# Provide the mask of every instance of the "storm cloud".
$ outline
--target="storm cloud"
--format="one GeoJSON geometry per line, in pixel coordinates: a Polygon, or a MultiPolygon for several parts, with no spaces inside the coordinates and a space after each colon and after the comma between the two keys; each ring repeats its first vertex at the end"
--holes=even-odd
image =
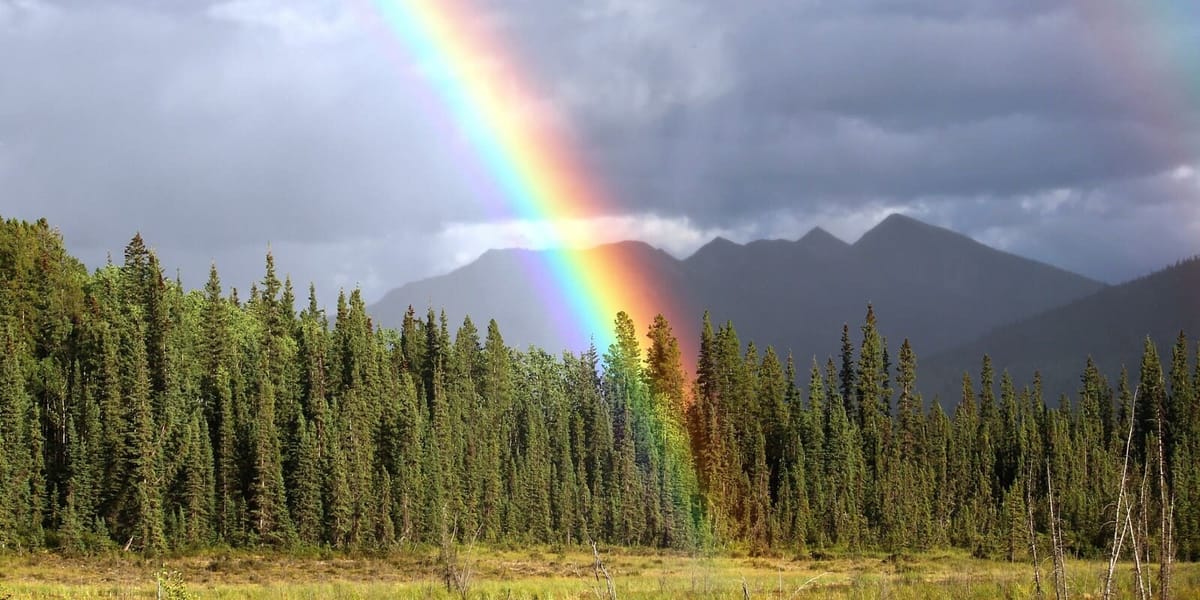
{"type": "MultiPolygon", "coordinates": [[[[852,240],[888,212],[898,211],[967,233],[987,243],[1110,281],[1126,279],[1200,251],[1200,8],[1179,5],[1171,15],[1136,12],[1129,3],[1025,0],[649,1],[464,0],[474,18],[508,44],[509,56],[478,56],[478,61],[515,60],[535,84],[535,97],[613,200],[579,238],[597,242],[632,236],[684,255],[711,237],[797,237],[816,224],[852,240]]],[[[366,0],[92,1],[0,0],[0,216],[51,219],[73,250],[95,267],[139,230],[188,284],[199,285],[213,259],[228,284],[244,286],[258,276],[268,243],[299,285],[311,280],[325,296],[359,284],[370,300],[405,281],[446,271],[494,246],[532,244],[523,223],[496,209],[496,186],[432,88],[422,65],[384,25],[375,4],[366,0]]]]}

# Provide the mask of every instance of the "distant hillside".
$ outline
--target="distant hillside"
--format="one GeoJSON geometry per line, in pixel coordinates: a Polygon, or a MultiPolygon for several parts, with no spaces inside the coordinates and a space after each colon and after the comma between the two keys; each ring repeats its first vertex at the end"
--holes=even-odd
{"type": "Polygon", "coordinates": [[[1073,273],[985,246],[963,235],[900,215],[891,215],[850,246],[818,229],[795,242],[755,242],[741,247],[715,241],[685,261],[699,287],[698,295],[718,320],[732,319],[743,337],[790,348],[803,362],[837,352],[841,324],[849,323],[856,333],[868,302],[874,304],[883,331],[895,348],[907,336],[920,354],[931,354],[969,340],[999,326],[1101,290],[1104,285],[1073,273]]]}
{"type": "MultiPolygon", "coordinates": [[[[894,214],[850,245],[817,227],[796,241],[772,240],[740,244],[717,238],[683,261],[642,243],[626,242],[580,252],[618,253],[621,260],[636,261],[655,273],[656,289],[642,290],[648,302],[665,306],[664,297],[684,299],[685,305],[669,316],[679,331],[692,330],[706,308],[715,322],[733,321],[743,339],[793,352],[801,363],[837,352],[841,325],[848,322],[856,332],[869,302],[874,303],[884,332],[895,347],[908,336],[923,357],[971,340],[999,326],[1089,295],[1105,287],[1100,283],[1061,269],[987,247],[963,235],[894,214]]],[[[484,253],[478,260],[448,274],[395,288],[370,309],[376,320],[388,326],[398,327],[410,303],[421,314],[429,307],[445,308],[452,323],[469,314],[477,321],[496,318],[508,342],[518,346],[533,344],[552,350],[578,346],[579,340],[564,339],[542,294],[538,251],[501,250],[484,253]]]]}
{"type": "Polygon", "coordinates": [[[940,394],[945,404],[958,402],[958,382],[964,369],[976,380],[982,355],[989,354],[998,374],[1007,369],[1019,384],[1030,381],[1035,370],[1042,371],[1046,400],[1055,400],[1061,393],[1075,393],[1088,356],[1092,357],[1114,386],[1122,365],[1129,368],[1132,380],[1136,381],[1144,339],[1149,335],[1156,343],[1161,356],[1167,356],[1181,329],[1193,337],[1200,332],[1200,256],[1133,281],[1104,289],[1090,296],[1008,326],[999,328],[980,338],[937,355],[922,363],[919,374],[927,394],[940,394]]]}

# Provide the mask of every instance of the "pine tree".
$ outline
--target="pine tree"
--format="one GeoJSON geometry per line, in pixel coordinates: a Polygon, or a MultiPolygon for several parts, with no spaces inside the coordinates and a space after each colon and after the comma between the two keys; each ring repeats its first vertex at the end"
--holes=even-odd
{"type": "Polygon", "coordinates": [[[921,459],[920,452],[924,448],[923,419],[923,408],[916,392],[916,378],[917,358],[907,338],[905,339],[900,350],[897,380],[900,393],[897,406],[898,418],[900,457],[905,462],[917,461],[921,459]]]}
{"type": "Polygon", "coordinates": [[[768,471],[770,498],[773,503],[779,500],[785,483],[784,472],[790,466],[784,463],[789,439],[789,426],[790,418],[785,396],[787,389],[783,368],[774,349],[768,347],[761,362],[757,367],[757,389],[755,395],[759,403],[758,414],[754,417],[759,423],[764,439],[765,460],[768,471]]]}
{"type": "Polygon", "coordinates": [[[684,408],[684,375],[681,365],[681,355],[679,345],[666,318],[658,314],[651,325],[647,336],[651,342],[646,354],[646,373],[650,396],[654,398],[662,398],[667,400],[673,410],[681,415],[684,408]]]}
{"type": "Polygon", "coordinates": [[[723,436],[721,416],[723,412],[720,388],[720,375],[718,364],[718,341],[707,312],[702,319],[700,346],[692,404],[688,409],[688,421],[693,455],[695,459],[698,482],[703,504],[715,530],[719,532],[723,528],[724,508],[724,479],[722,467],[726,451],[726,444],[733,442],[723,436]]]}
{"type": "Polygon", "coordinates": [[[187,424],[181,459],[181,471],[179,477],[182,504],[180,510],[183,525],[177,536],[180,543],[175,544],[193,548],[201,547],[210,541],[212,529],[214,474],[213,469],[214,457],[206,422],[198,412],[192,415],[187,424]]]}
{"type": "Polygon", "coordinates": [[[501,478],[504,461],[501,445],[506,445],[512,430],[512,411],[514,390],[511,357],[495,320],[489,321],[481,358],[482,364],[482,374],[479,381],[479,396],[484,404],[483,417],[485,430],[494,432],[492,437],[482,446],[478,504],[481,512],[482,531],[485,539],[496,540],[501,536],[501,516],[504,510],[503,482],[501,478]]]}
{"type": "Polygon", "coordinates": [[[334,548],[348,548],[352,542],[353,514],[353,503],[349,480],[347,461],[341,443],[345,434],[341,421],[336,421],[328,425],[330,433],[325,440],[325,448],[322,449],[323,460],[323,505],[325,509],[325,538],[334,548]]]}
{"type": "Polygon", "coordinates": [[[292,495],[291,513],[294,517],[297,534],[301,542],[309,544],[319,544],[323,539],[323,510],[321,488],[322,473],[317,438],[314,428],[301,417],[298,429],[299,437],[296,450],[297,464],[295,476],[296,486],[292,495]]]}
{"type": "MultiPolygon", "coordinates": [[[[830,491],[826,527],[829,539],[833,544],[856,548],[862,544],[865,531],[865,517],[863,513],[863,482],[866,475],[862,451],[862,442],[858,429],[845,410],[845,405],[837,395],[829,399],[829,416],[826,434],[826,456],[825,477],[830,491]]],[[[837,373],[831,360],[827,363],[826,390],[836,390],[837,373]]]]}
{"type": "Polygon", "coordinates": [[[9,327],[3,329],[3,354],[0,358],[0,444],[0,474],[4,475],[0,482],[0,548],[36,548],[41,542],[41,500],[38,496],[41,465],[40,421],[36,405],[28,393],[21,363],[24,351],[9,327]]]}
{"type": "Polygon", "coordinates": [[[1194,421],[1195,401],[1189,366],[1189,346],[1186,334],[1181,330],[1172,349],[1172,356],[1170,374],[1170,389],[1166,398],[1165,415],[1165,437],[1164,441],[1168,455],[1173,455],[1182,438],[1189,437],[1192,433],[1189,429],[1194,421]]]}
{"type": "Polygon", "coordinates": [[[279,437],[275,422],[275,387],[269,380],[259,381],[259,388],[255,396],[254,419],[251,425],[252,455],[252,471],[248,501],[251,530],[265,542],[279,544],[288,541],[291,527],[286,505],[279,437]]]}
{"type": "Polygon", "coordinates": [[[954,498],[958,499],[955,512],[952,516],[952,543],[961,547],[972,547],[977,543],[984,524],[985,515],[980,514],[983,509],[981,500],[985,491],[978,488],[980,466],[978,461],[979,453],[979,419],[972,382],[969,374],[964,373],[962,383],[962,396],[954,414],[950,462],[950,485],[954,498]]]}
{"type": "MultiPolygon", "coordinates": [[[[828,446],[826,436],[829,426],[830,401],[826,396],[825,383],[819,366],[814,356],[810,370],[808,389],[809,403],[806,411],[801,411],[799,406],[792,404],[793,420],[800,414],[803,419],[803,446],[797,448],[797,455],[803,450],[807,480],[807,503],[813,513],[808,518],[808,527],[804,533],[808,540],[820,547],[826,546],[829,542],[828,530],[822,526],[819,512],[827,506],[829,493],[826,469],[828,446]]],[[[801,439],[792,438],[799,443],[801,439]]],[[[789,375],[789,382],[794,378],[789,375]]]]}
{"type": "Polygon", "coordinates": [[[889,393],[884,386],[883,355],[882,341],[876,328],[876,317],[872,306],[868,305],[867,313],[862,330],[862,341],[856,373],[856,394],[859,411],[858,423],[863,441],[863,453],[867,471],[864,488],[864,509],[869,523],[878,523],[882,517],[884,499],[882,490],[878,484],[882,479],[888,449],[887,445],[890,435],[891,414],[889,402],[889,393]]]}
{"type": "Polygon", "coordinates": [[[932,501],[929,529],[925,537],[930,547],[940,547],[948,545],[952,519],[957,501],[945,501],[954,498],[951,475],[951,459],[953,450],[952,425],[941,405],[935,398],[927,416],[927,432],[926,463],[931,476],[929,491],[932,501]]]}
{"type": "Polygon", "coordinates": [[[121,520],[119,530],[129,534],[130,542],[148,553],[158,552],[165,547],[164,526],[159,468],[160,455],[153,414],[147,359],[140,328],[134,327],[127,340],[129,351],[125,395],[129,402],[125,448],[128,453],[125,457],[128,483],[124,505],[128,507],[121,520]]]}
{"type": "Polygon", "coordinates": [[[214,383],[216,432],[214,445],[215,513],[218,536],[230,542],[242,531],[243,504],[241,494],[243,487],[241,472],[242,459],[240,455],[238,433],[240,426],[237,412],[234,406],[234,396],[230,374],[224,367],[218,367],[214,383]]]}
{"type": "Polygon", "coordinates": [[[677,341],[667,320],[659,315],[651,326],[647,336],[651,341],[646,358],[647,363],[645,369],[650,407],[647,413],[654,439],[648,440],[656,453],[657,472],[652,473],[657,480],[661,508],[657,511],[663,515],[661,542],[664,546],[689,547],[694,541],[698,532],[692,517],[698,509],[698,491],[691,445],[685,420],[684,375],[677,341]]]}
{"type": "Polygon", "coordinates": [[[1144,461],[1149,452],[1147,448],[1147,438],[1158,430],[1158,418],[1165,413],[1166,393],[1164,387],[1163,374],[1156,347],[1152,340],[1148,337],[1144,341],[1139,381],[1135,417],[1134,447],[1140,460],[1144,461]]]}
{"type": "MultiPolygon", "coordinates": [[[[94,544],[94,515],[98,514],[105,463],[101,446],[101,433],[100,408],[90,388],[85,384],[79,362],[75,361],[71,379],[75,387],[70,394],[74,400],[68,425],[68,470],[69,476],[60,529],[65,539],[64,546],[74,546],[77,551],[84,552],[90,550],[94,544]]],[[[0,454],[4,445],[0,439],[0,454]]],[[[0,466],[0,477],[3,470],[0,466]]]]}
{"type": "Polygon", "coordinates": [[[840,395],[845,403],[845,410],[848,415],[858,415],[858,408],[855,402],[857,391],[855,376],[855,366],[852,343],[851,343],[848,324],[844,323],[842,329],[841,346],[840,395]]]}

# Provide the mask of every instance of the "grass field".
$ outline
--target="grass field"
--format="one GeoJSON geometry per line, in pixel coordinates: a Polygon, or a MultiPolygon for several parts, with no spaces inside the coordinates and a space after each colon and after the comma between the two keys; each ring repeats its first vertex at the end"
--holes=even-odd
{"type": "MultiPolygon", "coordinates": [[[[166,577],[165,592],[180,591],[188,598],[380,599],[385,598],[460,598],[442,583],[442,570],[434,549],[396,553],[385,557],[316,555],[307,558],[238,552],[152,560],[120,555],[88,559],[65,558],[51,553],[0,557],[0,599],[156,598],[159,578],[166,577]]],[[[697,557],[615,549],[601,552],[619,599],[742,598],[871,598],[1034,598],[1033,571],[1029,564],[977,560],[960,553],[933,553],[899,557],[877,556],[843,557],[822,560],[779,558],[697,557]]],[[[460,553],[459,566],[471,572],[469,598],[514,599],[608,598],[604,580],[595,577],[591,552],[478,550],[460,553]]],[[[1098,597],[1105,565],[1099,562],[1071,561],[1067,567],[1072,598],[1098,597]]],[[[1200,599],[1200,564],[1178,564],[1175,569],[1173,597],[1181,600],[1200,599]]],[[[1131,565],[1121,565],[1122,597],[1130,597],[1131,565]]],[[[1054,597],[1048,562],[1042,569],[1047,596],[1054,597]]]]}

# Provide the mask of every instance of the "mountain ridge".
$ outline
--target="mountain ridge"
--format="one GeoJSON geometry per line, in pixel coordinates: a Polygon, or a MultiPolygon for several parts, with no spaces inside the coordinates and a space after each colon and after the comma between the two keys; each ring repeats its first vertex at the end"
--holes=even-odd
{"type": "Polygon", "coordinates": [[[1032,381],[1034,370],[1042,373],[1044,390],[1048,400],[1056,400],[1060,394],[1076,392],[1079,376],[1090,356],[1115,388],[1121,367],[1129,369],[1131,379],[1136,380],[1144,340],[1148,337],[1156,344],[1160,357],[1169,356],[1170,347],[1181,330],[1193,335],[1200,331],[1200,259],[1198,255],[1151,273],[1099,291],[1066,304],[993,329],[980,337],[932,356],[926,363],[925,374],[933,383],[925,388],[945,403],[957,401],[956,388],[946,382],[960,380],[964,370],[976,380],[982,355],[989,355],[996,373],[1008,371],[1019,385],[1032,381]]]}
{"type": "MultiPolygon", "coordinates": [[[[601,254],[612,260],[635,261],[655,283],[652,290],[631,290],[641,302],[674,310],[668,316],[682,341],[694,343],[701,315],[707,309],[714,323],[734,322],[742,340],[775,347],[782,353],[791,352],[800,360],[821,359],[837,351],[841,326],[847,322],[857,331],[868,303],[874,303],[884,335],[893,333],[892,346],[908,336],[920,354],[931,355],[964,344],[995,328],[1090,295],[1106,285],[1053,266],[991,248],[964,235],[905,216],[890,215],[851,244],[816,226],[796,240],[762,240],[741,245],[719,236],[681,260],[645,242],[621,242],[568,252],[601,254]]],[[[452,272],[399,286],[369,308],[380,324],[399,327],[408,306],[444,308],[451,320],[496,318],[506,339],[555,351],[563,349],[580,350],[577,340],[563,342],[562,322],[552,323],[553,301],[538,287],[545,285],[522,261],[535,260],[547,251],[511,249],[485,252],[480,258],[452,272]]],[[[639,332],[649,324],[637,322],[639,332]]]]}

